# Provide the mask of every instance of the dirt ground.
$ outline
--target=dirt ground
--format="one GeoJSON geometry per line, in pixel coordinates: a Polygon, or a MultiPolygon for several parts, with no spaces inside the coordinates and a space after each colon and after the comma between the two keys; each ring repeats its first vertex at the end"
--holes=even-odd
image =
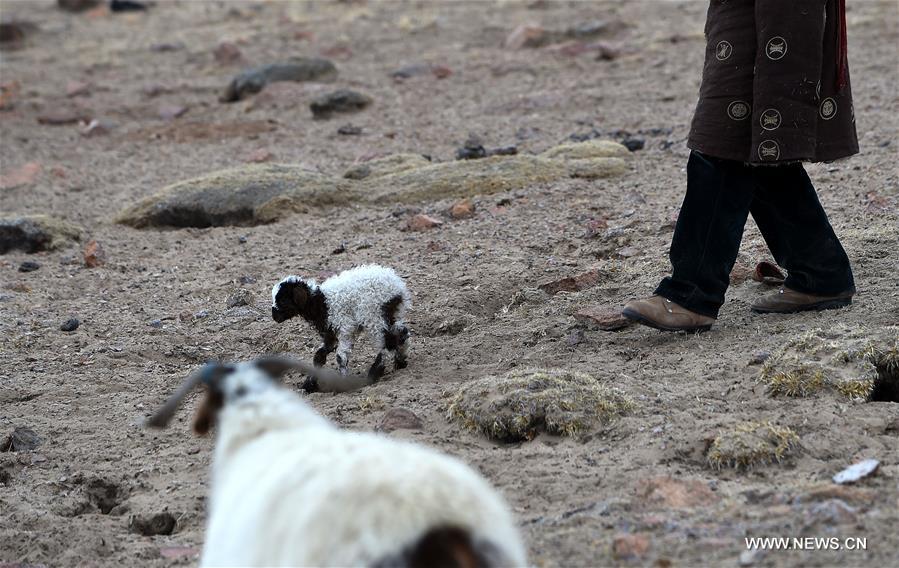
{"type": "MultiPolygon", "coordinates": [[[[373,261],[393,266],[407,279],[414,296],[410,367],[359,393],[309,396],[317,410],[349,429],[373,429],[393,407],[409,409],[423,420],[423,428],[388,434],[439,448],[473,465],[506,495],[521,523],[533,564],[541,566],[669,565],[896,565],[899,561],[899,406],[889,402],[853,402],[832,393],[810,398],[771,398],[757,382],[752,357],[812,328],[884,326],[899,321],[897,128],[899,124],[899,8],[894,1],[849,2],[849,51],[861,154],[847,161],[807,167],[854,265],[859,294],[849,310],[790,316],[756,316],[747,307],[766,288],[750,280],[733,285],[714,331],[700,335],[664,334],[642,327],[578,334],[574,312],[586,306],[616,306],[651,291],[668,269],[667,248],[685,184],[686,136],[702,69],[705,2],[259,2],[161,2],[142,14],[68,14],[50,1],[1,2],[2,18],[37,24],[23,48],[2,52],[1,83],[19,83],[13,106],[0,112],[2,174],[39,162],[34,182],[0,190],[2,214],[47,213],[78,223],[106,250],[106,265],[86,269],[80,246],[38,255],[12,251],[0,259],[0,440],[16,426],[31,427],[42,441],[33,452],[0,452],[0,562],[62,566],[161,566],[193,564],[202,542],[212,440],[189,436],[190,401],[169,431],[143,430],[141,422],[189,372],[208,358],[243,359],[284,348],[310,359],[318,338],[299,321],[276,325],[268,315],[269,287],[287,273],[314,275],[373,261]],[[458,221],[444,215],[452,200],[402,207],[363,206],[303,214],[265,226],[138,231],[110,222],[120,209],[166,185],[247,161],[255,152],[270,151],[272,160],[337,175],[357,161],[389,153],[418,152],[446,162],[473,132],[490,148],[515,144],[522,153],[536,152],[595,129],[616,140],[624,129],[647,142],[629,157],[629,174],[605,180],[568,180],[475,199],[475,216],[458,221]],[[446,420],[446,396],[467,380],[524,366],[563,367],[604,377],[633,399],[638,408],[607,428],[579,440],[542,435],[529,442],[499,446],[446,420]],[[770,420],[797,431],[802,452],[785,463],[744,472],[711,470],[702,456],[704,444],[721,429],[747,419],[770,420]],[[277,84],[247,101],[223,105],[217,99],[235,72],[293,55],[320,55],[335,60],[340,76],[334,84],[277,84]],[[504,39],[521,23],[561,30],[591,20],[622,21],[628,26],[606,40],[623,48],[611,61],[554,47],[508,49],[504,39]],[[745,552],[744,536],[867,537],[867,550],[745,552]],[[357,115],[313,121],[308,101],[337,86],[369,93],[375,103],[357,115]],[[599,268],[604,280],[588,290],[542,297],[532,291],[541,283],[599,268]],[[858,487],[828,489],[832,474],[868,456],[882,461],[881,471],[858,487]],[[639,490],[660,475],[705,497],[656,503],[639,490]],[[100,119],[109,132],[84,137],[81,125],[42,125],[36,117],[62,110],[100,119]],[[142,536],[133,521],[166,511],[177,521],[171,535],[142,536]],[[423,62],[444,65],[453,72],[443,79],[427,74],[399,82],[389,76],[394,69],[423,62]],[[426,233],[403,231],[408,216],[419,211],[441,218],[445,224],[426,233]],[[590,219],[606,219],[617,240],[583,238],[590,219]],[[238,46],[244,61],[221,64],[212,53],[223,40],[238,46]],[[227,308],[228,297],[243,287],[255,298],[249,307],[227,308]],[[347,122],[363,128],[357,137],[336,134],[347,122]],[[72,334],[58,329],[71,316],[83,322],[72,334]],[[180,118],[162,118],[160,109],[187,107],[180,118]],[[17,271],[26,259],[42,264],[36,272],[17,271]]],[[[741,249],[744,267],[769,256],[751,221],[741,249]]],[[[359,369],[372,357],[362,343],[353,355],[359,369]]]]}

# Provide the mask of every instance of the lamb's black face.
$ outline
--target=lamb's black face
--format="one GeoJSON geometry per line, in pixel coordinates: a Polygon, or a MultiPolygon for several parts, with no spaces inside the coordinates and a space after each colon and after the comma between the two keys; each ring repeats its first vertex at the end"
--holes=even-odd
{"type": "Polygon", "coordinates": [[[280,323],[299,315],[302,308],[308,295],[308,286],[303,282],[282,281],[273,288],[273,294],[272,317],[275,322],[280,323]]]}

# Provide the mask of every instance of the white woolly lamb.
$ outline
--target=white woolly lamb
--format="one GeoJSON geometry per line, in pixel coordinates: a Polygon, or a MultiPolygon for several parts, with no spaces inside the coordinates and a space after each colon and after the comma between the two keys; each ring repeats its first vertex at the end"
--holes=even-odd
{"type": "Polygon", "coordinates": [[[210,364],[192,375],[147,424],[161,428],[170,421],[180,400],[201,381],[206,387],[206,396],[198,411],[193,428],[202,435],[216,423],[218,431],[213,462],[206,537],[200,566],[238,565],[247,566],[489,567],[526,565],[526,554],[517,528],[504,500],[485,480],[462,462],[423,447],[374,434],[341,431],[312,410],[296,393],[280,386],[278,377],[291,368],[314,374],[331,373],[284,358],[271,357],[234,365],[210,364]]]}
{"type": "MultiPolygon", "coordinates": [[[[392,269],[376,265],[364,265],[347,270],[327,279],[320,286],[314,279],[304,279],[297,276],[287,276],[272,288],[272,318],[279,323],[299,315],[313,325],[322,337],[322,344],[315,354],[313,361],[318,366],[324,365],[328,354],[335,350],[338,368],[342,375],[348,374],[349,357],[356,337],[361,330],[366,330],[378,354],[367,374],[374,381],[383,374],[385,352],[393,351],[395,370],[407,366],[406,356],[409,331],[403,320],[411,301],[405,282],[392,269]]],[[[316,390],[314,382],[308,382],[303,386],[308,390],[316,390]]]]}

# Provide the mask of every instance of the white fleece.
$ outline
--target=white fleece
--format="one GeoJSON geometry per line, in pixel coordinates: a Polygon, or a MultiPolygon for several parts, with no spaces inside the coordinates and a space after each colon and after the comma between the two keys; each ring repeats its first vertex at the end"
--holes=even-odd
{"type": "Polygon", "coordinates": [[[259,370],[244,363],[227,379],[227,392],[234,392],[240,384],[246,393],[220,412],[205,544],[201,566],[366,566],[401,553],[433,528],[451,526],[469,531],[475,542],[489,542],[509,565],[524,566],[527,558],[515,522],[502,498],[485,480],[462,462],[424,447],[373,434],[341,431],[317,414],[293,392],[280,387],[259,370]]]}

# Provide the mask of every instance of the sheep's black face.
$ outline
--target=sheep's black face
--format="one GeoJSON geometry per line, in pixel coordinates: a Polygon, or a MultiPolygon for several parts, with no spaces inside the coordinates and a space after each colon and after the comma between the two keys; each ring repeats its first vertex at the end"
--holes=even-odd
{"type": "Polygon", "coordinates": [[[300,281],[291,281],[285,280],[276,285],[273,291],[272,317],[275,322],[280,323],[301,314],[309,295],[308,285],[304,282],[300,281]]]}

